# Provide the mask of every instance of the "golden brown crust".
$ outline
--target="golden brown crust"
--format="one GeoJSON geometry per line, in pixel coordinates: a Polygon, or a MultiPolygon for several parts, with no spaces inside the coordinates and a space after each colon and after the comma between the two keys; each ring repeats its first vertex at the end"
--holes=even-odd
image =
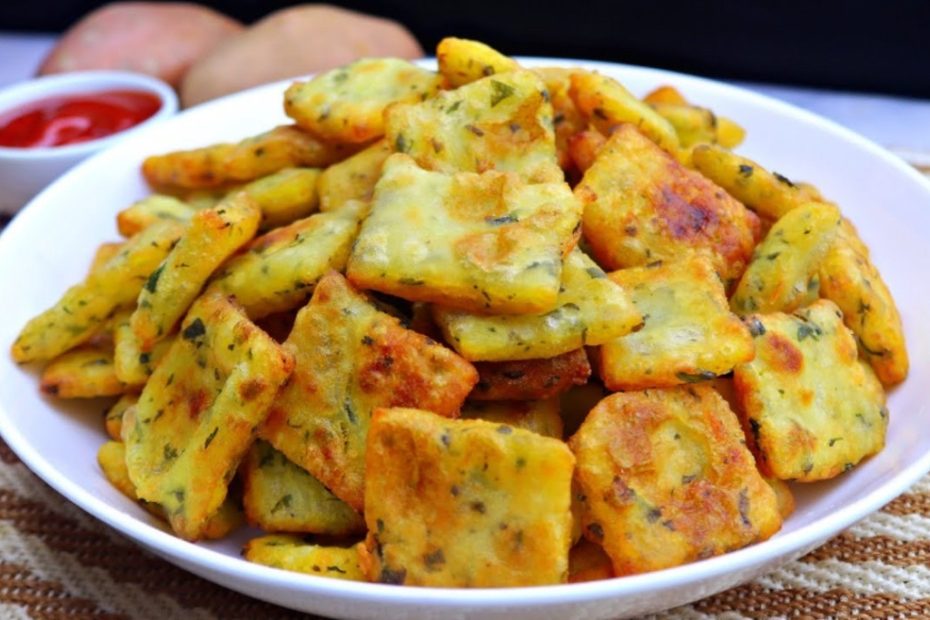
{"type": "Polygon", "coordinates": [[[591,373],[591,367],[584,349],[578,349],[550,358],[517,361],[497,362],[479,362],[474,364],[479,376],[478,382],[468,397],[472,400],[531,400],[546,399],[564,392],[574,385],[582,385],[586,383],[591,373]]]}

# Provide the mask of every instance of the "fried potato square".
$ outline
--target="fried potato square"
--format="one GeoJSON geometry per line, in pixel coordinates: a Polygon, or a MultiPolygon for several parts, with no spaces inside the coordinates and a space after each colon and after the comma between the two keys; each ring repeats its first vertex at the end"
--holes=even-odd
{"type": "Polygon", "coordinates": [[[544,400],[528,401],[467,401],[463,407],[461,413],[461,419],[477,419],[493,422],[527,430],[543,436],[550,437],[561,440],[563,436],[563,424],[559,411],[559,397],[552,397],[544,400]]]}
{"type": "Polygon", "coordinates": [[[714,143],[717,139],[717,119],[711,110],[697,106],[665,103],[653,103],[652,108],[672,125],[675,131],[680,145],[686,149],[699,143],[714,143]]]}
{"type": "Polygon", "coordinates": [[[575,71],[571,77],[571,86],[569,92],[577,107],[602,134],[609,135],[621,125],[630,125],[638,128],[650,140],[667,152],[674,154],[679,150],[679,141],[674,127],[651,107],[633,95],[619,82],[609,77],[588,71],[575,71]]]}
{"type": "Polygon", "coordinates": [[[354,147],[323,142],[297,127],[290,125],[282,125],[261,134],[247,138],[236,144],[220,144],[191,150],[179,151],[149,157],[143,162],[142,172],[146,180],[156,191],[174,194],[188,190],[207,189],[221,189],[231,184],[249,182],[290,167],[324,167],[341,160],[353,153],[354,147]]]}
{"type": "Polygon", "coordinates": [[[855,337],[843,323],[841,310],[830,300],[821,300],[791,315],[780,313],[750,316],[746,320],[755,336],[756,350],[755,360],[735,367],[734,378],[750,440],[765,472],[781,480],[815,481],[834,477],[852,468],[864,458],[883,448],[888,419],[883,388],[869,365],[858,359],[855,337]]]}
{"type": "Polygon", "coordinates": [[[121,433],[123,417],[126,410],[134,405],[138,402],[139,394],[132,392],[126,392],[110,407],[106,411],[104,415],[104,424],[108,437],[115,441],[121,441],[122,433],[121,433]]]}
{"type": "Polygon", "coordinates": [[[368,474],[364,512],[369,531],[363,568],[370,580],[396,584],[448,587],[495,587],[539,585],[565,582],[567,576],[571,529],[570,494],[574,458],[563,442],[507,425],[479,420],[448,420],[427,411],[396,408],[376,410],[372,420],[366,464],[368,474]]]}
{"type": "Polygon", "coordinates": [[[292,356],[246,318],[243,312],[221,294],[201,296],[191,307],[182,325],[180,334],[145,386],[137,404],[124,413],[122,437],[126,444],[127,467],[139,497],[162,505],[175,532],[184,539],[195,540],[203,536],[210,517],[220,508],[227,494],[228,485],[253,439],[256,427],[263,421],[278,389],[289,376],[293,366],[292,356]]]}
{"type": "Polygon", "coordinates": [[[376,187],[371,213],[362,226],[348,263],[347,275],[354,285],[395,295],[413,301],[429,301],[467,310],[504,313],[547,312],[556,307],[563,256],[573,247],[581,210],[565,182],[527,185],[514,174],[497,172],[445,174],[423,170],[408,156],[396,153],[385,162],[383,174],[376,187]]]}
{"type": "Polygon", "coordinates": [[[197,212],[191,219],[189,227],[161,265],[152,272],[138,296],[138,305],[131,318],[131,326],[141,351],[150,352],[157,341],[166,337],[174,328],[217,267],[237,250],[253,238],[257,230],[261,214],[255,202],[245,193],[237,193],[223,200],[215,207],[197,212]]]}
{"type": "Polygon", "coordinates": [[[434,316],[447,341],[465,358],[474,361],[493,361],[524,360],[557,356],[582,347],[603,344],[631,332],[642,324],[642,317],[622,288],[608,278],[600,268],[579,249],[575,249],[565,260],[562,270],[562,279],[555,308],[545,313],[517,315],[489,315],[468,313],[435,306],[434,316]]]}
{"type": "Polygon", "coordinates": [[[468,399],[473,400],[531,400],[546,399],[558,395],[576,385],[582,385],[586,383],[591,373],[591,367],[585,350],[580,348],[551,358],[502,362],[481,362],[474,364],[480,378],[468,399]]]}
{"type": "Polygon", "coordinates": [[[380,177],[384,162],[393,151],[387,140],[381,140],[345,160],[327,168],[320,176],[317,187],[319,194],[320,210],[325,212],[335,210],[351,200],[370,201],[376,183],[380,177]]]}
{"type": "Polygon", "coordinates": [[[308,472],[290,461],[266,442],[258,439],[250,449],[240,468],[243,485],[243,503],[246,515],[250,524],[270,532],[309,533],[337,536],[343,536],[364,531],[364,523],[360,515],[336,497],[308,472]]]}
{"type": "Polygon", "coordinates": [[[584,539],[572,547],[569,557],[569,583],[578,583],[606,579],[614,577],[613,567],[610,558],[599,545],[584,539]]]}
{"type": "Polygon", "coordinates": [[[609,277],[630,294],[634,304],[645,320],[645,326],[637,332],[612,340],[601,347],[599,366],[600,374],[606,386],[612,390],[624,390],[671,386],[705,380],[731,371],[735,365],[751,360],[754,354],[753,340],[746,326],[729,310],[722,285],[708,258],[699,256],[687,260],[653,267],[639,267],[613,272],[609,277]]]}
{"type": "Polygon", "coordinates": [[[724,553],[770,537],[782,526],[775,494],[757,470],[753,456],[747,448],[739,422],[724,400],[707,384],[683,387],[612,394],[598,404],[568,443],[577,458],[575,477],[582,493],[582,524],[585,537],[603,546],[618,576],[648,572],[724,553]]]}
{"type": "Polygon", "coordinates": [[[294,82],[285,93],[284,111],[301,127],[324,140],[332,142],[364,143],[382,136],[384,132],[383,114],[386,107],[397,102],[420,102],[430,97],[438,91],[440,80],[436,73],[418,67],[405,60],[394,58],[363,58],[345,66],[317,75],[308,82],[294,82]]]}
{"type": "Polygon", "coordinates": [[[740,280],[730,300],[730,306],[738,315],[746,315],[751,313],[790,312],[815,298],[819,282],[818,269],[833,244],[841,219],[841,214],[835,206],[823,203],[811,202],[793,209],[774,223],[763,241],[754,251],[752,260],[740,280]]]}
{"type": "Polygon", "coordinates": [[[137,201],[117,214],[117,227],[120,234],[127,238],[132,236],[154,223],[163,220],[171,220],[186,224],[197,210],[180,199],[171,196],[155,194],[137,201]]]}
{"type": "Polygon", "coordinates": [[[556,148],[560,167],[566,170],[574,166],[574,162],[570,155],[569,145],[571,137],[588,128],[587,119],[577,108],[569,93],[571,82],[572,69],[556,67],[542,67],[534,70],[543,81],[548,91],[553,109],[553,123],[555,134],[556,148]]]}
{"type": "Polygon", "coordinates": [[[516,70],[520,68],[516,61],[504,55],[485,44],[477,41],[452,37],[446,37],[437,44],[436,54],[440,74],[444,77],[447,85],[453,88],[457,88],[485,77],[516,70]]]}
{"type": "Polygon", "coordinates": [[[617,129],[600,151],[594,163],[574,191],[584,206],[584,234],[595,257],[601,265],[611,270],[642,265],[659,260],[676,260],[695,253],[706,253],[714,258],[717,270],[727,282],[738,279],[749,261],[759,230],[759,219],[721,189],[697,173],[684,167],[661,150],[631,125],[623,125],[617,129]]]}
{"type": "Polygon", "coordinates": [[[143,352],[139,347],[139,342],[132,330],[130,322],[132,311],[126,310],[119,313],[113,318],[114,328],[114,351],[113,358],[116,377],[127,386],[138,388],[144,385],[153,372],[155,367],[168,351],[174,339],[173,335],[158,341],[149,352],[143,352]]]}
{"type": "Polygon", "coordinates": [[[260,230],[268,230],[291,223],[297,220],[309,216],[317,210],[319,205],[317,190],[317,185],[321,172],[319,168],[287,168],[261,178],[246,185],[242,189],[253,199],[260,209],[262,214],[260,230]]]}
{"type": "Polygon", "coordinates": [[[117,253],[89,274],[83,282],[70,288],[54,306],[29,321],[19,334],[11,349],[13,359],[19,363],[49,360],[93,337],[106,322],[112,313],[119,308],[134,303],[147,279],[163,260],[183,233],[184,227],[176,222],[162,222],[146,229],[125,243],[117,253]]]}
{"type": "Polygon", "coordinates": [[[85,345],[69,351],[53,359],[43,371],[40,378],[40,389],[43,393],[65,399],[78,398],[90,398],[119,395],[125,391],[126,387],[118,378],[115,371],[112,350],[85,345]]]}
{"type": "MultiPolygon", "coordinates": [[[[732,120],[712,113],[712,123],[714,131],[711,142],[716,142],[727,148],[734,148],[744,141],[746,132],[742,127],[732,120]]],[[[674,125],[674,120],[660,110],[664,106],[687,106],[692,107],[681,93],[672,86],[665,85],[657,88],[649,93],[643,98],[644,102],[654,106],[659,113],[664,116],[674,125]]],[[[675,131],[681,136],[678,126],[675,131]]]]}
{"type": "Polygon", "coordinates": [[[534,73],[524,69],[483,78],[452,91],[443,91],[433,98],[418,104],[401,104],[390,107],[385,114],[385,127],[387,140],[397,152],[410,154],[422,168],[448,173],[463,172],[507,171],[515,173],[531,183],[561,182],[564,176],[557,163],[553,122],[553,110],[544,82],[534,73]]]}
{"type": "Polygon", "coordinates": [[[362,510],[365,481],[365,448],[372,411],[381,406],[419,406],[445,416],[456,416],[463,401],[477,380],[477,373],[472,366],[450,350],[427,338],[403,327],[398,319],[378,310],[364,295],[355,291],[340,274],[332,272],[318,282],[310,303],[300,311],[285,346],[295,354],[296,366],[293,377],[276,399],[269,415],[259,434],[292,461],[309,472],[341,499],[357,510],[362,510]]]}
{"type": "Polygon", "coordinates": [[[250,540],[243,549],[243,556],[247,561],[285,570],[323,577],[359,581],[366,581],[359,565],[357,548],[362,544],[351,547],[326,546],[309,543],[300,537],[287,535],[269,535],[250,540]]]}
{"type": "Polygon", "coordinates": [[[340,270],[344,268],[361,222],[368,212],[368,204],[353,201],[336,212],[316,214],[285,227],[275,229],[253,240],[244,252],[228,261],[215,275],[208,288],[233,295],[251,318],[255,319],[298,307],[306,301],[319,279],[332,270],[340,270]]]}
{"type": "Polygon", "coordinates": [[[890,386],[904,380],[908,373],[909,363],[901,319],[893,297],[875,265],[871,261],[868,250],[850,221],[844,219],[833,244],[819,267],[820,291],[822,296],[834,302],[842,310],[845,324],[855,333],[861,351],[883,384],[890,386]]]}

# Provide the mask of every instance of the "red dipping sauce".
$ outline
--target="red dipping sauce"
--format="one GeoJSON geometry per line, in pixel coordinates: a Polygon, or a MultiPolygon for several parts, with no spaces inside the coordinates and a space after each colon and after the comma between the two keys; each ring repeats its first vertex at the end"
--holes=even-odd
{"type": "Polygon", "coordinates": [[[0,146],[22,148],[54,147],[79,143],[112,135],[141,123],[155,114],[161,106],[161,100],[151,93],[131,90],[113,90],[98,92],[50,97],[29,103],[0,114],[0,146]]]}

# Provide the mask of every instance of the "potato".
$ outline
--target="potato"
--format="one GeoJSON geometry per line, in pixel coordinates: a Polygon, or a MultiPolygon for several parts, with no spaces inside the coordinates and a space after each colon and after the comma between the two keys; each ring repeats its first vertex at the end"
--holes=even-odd
{"type": "Polygon", "coordinates": [[[609,280],[604,272],[579,249],[575,249],[565,260],[562,271],[561,283],[555,307],[544,313],[515,315],[493,315],[469,313],[434,305],[434,318],[442,330],[446,341],[465,358],[471,361],[493,361],[524,360],[557,356],[582,347],[601,345],[641,327],[643,319],[622,288],[609,280]]]}
{"type": "Polygon", "coordinates": [[[651,105],[660,104],[687,105],[688,101],[678,89],[670,85],[662,85],[646,94],[643,98],[644,102],[651,105]]]}
{"type": "Polygon", "coordinates": [[[527,430],[543,436],[550,437],[561,440],[563,436],[563,423],[559,413],[559,400],[556,396],[545,400],[527,401],[476,401],[466,402],[462,409],[461,414],[461,419],[477,419],[493,422],[527,430]]]}
{"type": "Polygon", "coordinates": [[[671,104],[663,103],[656,103],[651,105],[656,112],[670,123],[676,132],[681,147],[687,148],[700,143],[714,143],[717,139],[717,118],[710,109],[689,105],[671,104]]]}
{"type": "Polygon", "coordinates": [[[262,214],[260,229],[267,230],[289,224],[314,213],[318,207],[317,185],[321,170],[315,168],[287,168],[261,178],[242,187],[241,191],[245,192],[254,200],[261,210],[262,214]]]}
{"type": "Polygon", "coordinates": [[[583,494],[582,509],[584,537],[602,546],[612,561],[615,575],[620,576],[652,571],[728,552],[772,536],[782,525],[775,494],[756,469],[754,458],[745,445],[739,422],[723,400],[708,384],[674,388],[620,393],[609,396],[598,404],[568,443],[577,458],[575,477],[583,494]]]}
{"type": "Polygon", "coordinates": [[[393,151],[387,140],[379,140],[375,144],[344,160],[327,168],[320,176],[317,187],[319,192],[320,210],[325,212],[335,210],[352,199],[367,201],[371,199],[375,185],[381,175],[384,162],[393,151]]]}
{"type": "Polygon", "coordinates": [[[135,405],[138,401],[139,394],[131,392],[125,392],[105,413],[104,421],[106,431],[109,438],[115,441],[121,441],[121,435],[123,416],[126,410],[135,405]]]}
{"type": "Polygon", "coordinates": [[[539,585],[564,582],[567,577],[571,527],[570,490],[574,460],[563,442],[509,426],[480,420],[448,420],[427,411],[397,408],[376,410],[372,420],[366,462],[367,476],[364,512],[369,531],[361,564],[369,580],[385,583],[446,587],[493,587],[539,585]]]}
{"type": "Polygon", "coordinates": [[[567,146],[569,156],[573,164],[578,171],[583,174],[595,163],[597,156],[601,149],[608,140],[602,134],[594,129],[589,129],[575,133],[569,138],[567,146]]]}
{"type": "Polygon", "coordinates": [[[583,227],[585,236],[596,260],[608,270],[644,265],[656,261],[680,260],[697,252],[712,256],[716,268],[726,282],[737,281],[749,260],[759,231],[759,219],[721,189],[697,173],[682,166],[657,147],[633,126],[625,124],[619,127],[600,151],[594,164],[586,172],[574,193],[584,205],[583,227]]]}
{"type": "MultiPolygon", "coordinates": [[[[674,125],[674,120],[668,115],[663,113],[663,108],[670,105],[672,108],[689,107],[699,110],[703,109],[690,105],[683,95],[676,88],[667,85],[656,88],[644,97],[643,101],[654,106],[656,110],[674,125]]],[[[711,112],[713,119],[713,133],[709,142],[716,142],[727,148],[734,148],[743,142],[746,133],[744,129],[731,119],[715,115],[711,112]]],[[[679,111],[672,111],[673,116],[679,111]]],[[[680,129],[676,127],[676,133],[680,129]]]]}
{"type": "Polygon", "coordinates": [[[83,346],[67,352],[53,359],[41,374],[39,387],[43,393],[61,398],[90,398],[120,395],[127,388],[118,378],[114,369],[113,351],[89,346],[83,346]]]}
{"type": "Polygon", "coordinates": [[[117,214],[117,226],[120,234],[127,238],[136,234],[156,221],[165,220],[173,220],[183,224],[189,221],[197,210],[184,202],[171,196],[154,194],[138,201],[117,214]]]}
{"type": "MultiPolygon", "coordinates": [[[[348,263],[347,274],[354,285],[391,294],[413,301],[429,301],[467,310],[511,313],[551,311],[556,307],[561,271],[561,257],[573,247],[581,209],[565,182],[527,185],[516,174],[498,172],[445,174],[423,170],[408,155],[394,154],[385,162],[383,174],[376,187],[371,214],[363,224],[348,263]]],[[[576,343],[557,354],[580,346],[576,343]]]]}
{"type": "Polygon", "coordinates": [[[294,353],[297,361],[294,376],[278,396],[259,435],[295,463],[308,471],[341,499],[357,510],[363,509],[366,440],[372,411],[379,406],[419,406],[446,416],[454,416],[477,380],[477,372],[456,354],[426,337],[404,328],[397,319],[376,309],[363,294],[356,292],[340,274],[332,272],[318,282],[310,303],[300,311],[285,347],[294,353]]]}
{"type": "Polygon", "coordinates": [[[119,252],[123,247],[123,242],[106,242],[99,245],[95,253],[88,271],[89,275],[105,264],[119,252]]]}
{"type": "Polygon", "coordinates": [[[609,277],[630,294],[636,308],[645,319],[645,325],[640,331],[604,343],[600,351],[599,372],[606,386],[613,391],[672,386],[706,380],[731,371],[735,365],[751,360],[754,354],[753,342],[748,329],[728,308],[722,285],[707,257],[696,257],[688,260],[652,267],[641,267],[613,272],[609,277]]]}
{"type": "Polygon", "coordinates": [[[256,428],[265,418],[279,388],[288,378],[293,367],[293,357],[246,318],[243,312],[221,294],[204,295],[192,305],[182,325],[180,334],[145,386],[137,404],[124,413],[122,437],[126,445],[126,462],[129,474],[139,497],[163,505],[174,532],[186,540],[197,540],[205,535],[211,516],[219,510],[227,495],[228,486],[253,439],[256,428]]]}
{"type": "Polygon", "coordinates": [[[323,4],[309,4],[285,8],[269,14],[238,35],[199,59],[186,74],[180,90],[182,104],[186,107],[230,93],[261,84],[327,70],[364,57],[380,57],[387,56],[411,59],[423,57],[423,51],[412,34],[398,22],[323,4]]]}
{"type": "Polygon", "coordinates": [[[325,546],[307,543],[301,537],[284,535],[269,535],[250,540],[243,549],[243,557],[248,561],[285,570],[323,577],[359,581],[366,580],[359,566],[357,546],[349,547],[325,546]]]}
{"type": "Polygon", "coordinates": [[[474,364],[480,378],[469,398],[473,400],[540,400],[556,396],[576,385],[584,385],[592,372],[585,350],[580,348],[551,358],[501,362],[481,362],[474,364]]]}
{"type": "Polygon", "coordinates": [[[512,59],[498,52],[486,44],[477,41],[452,37],[446,37],[439,42],[436,51],[436,55],[440,72],[449,87],[456,88],[488,76],[513,71],[520,68],[518,63],[512,59]]]}
{"type": "Polygon", "coordinates": [[[842,313],[832,301],[821,300],[793,315],[778,313],[751,316],[746,319],[756,341],[756,359],[734,368],[734,379],[751,445],[756,452],[765,473],[782,480],[815,481],[834,477],[852,468],[864,458],[883,448],[888,417],[882,386],[869,366],[858,358],[855,338],[842,321],[842,313]]]}
{"type": "Polygon", "coordinates": [[[118,380],[127,386],[139,388],[145,384],[155,367],[168,351],[174,339],[174,334],[157,342],[150,352],[143,352],[139,347],[139,341],[133,332],[131,325],[131,310],[119,312],[114,318],[114,370],[118,380]]]}
{"type": "Polygon", "coordinates": [[[39,67],[38,75],[91,70],[122,70],[152,75],[165,81],[177,89],[187,69],[201,57],[243,30],[240,22],[207,7],[189,3],[135,2],[114,2],[90,12],[68,29],[39,67]]]}
{"type": "Polygon", "coordinates": [[[572,159],[569,146],[571,138],[588,127],[588,122],[584,115],[580,112],[569,94],[572,70],[567,68],[551,67],[533,69],[542,79],[548,91],[554,114],[553,121],[559,166],[566,170],[571,169],[575,163],[572,159]]]}

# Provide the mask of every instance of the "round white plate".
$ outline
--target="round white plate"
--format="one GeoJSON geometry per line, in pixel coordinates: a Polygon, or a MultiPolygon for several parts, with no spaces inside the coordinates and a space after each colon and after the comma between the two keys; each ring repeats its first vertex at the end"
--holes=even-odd
{"type": "MultiPolygon", "coordinates": [[[[667,82],[680,88],[688,99],[738,121],[749,130],[740,152],[789,177],[813,182],[857,224],[902,311],[912,362],[911,377],[890,396],[891,421],[885,451],[833,482],[796,487],[798,508],[773,539],[720,557],[654,573],[582,584],[491,590],[446,590],[354,583],[289,573],[245,562],[238,554],[247,532],[227,541],[191,544],[174,537],[147,514],[112,488],[98,470],[95,455],[104,438],[99,403],[71,403],[44,398],[38,392],[36,369],[17,367],[5,352],[0,358],[0,430],[8,443],[33,471],[80,507],[162,557],[201,576],[245,594],[299,610],[349,618],[610,618],[664,609],[698,599],[750,579],[805,552],[888,502],[930,469],[930,410],[924,386],[930,384],[930,299],[925,290],[930,267],[930,183],[897,158],[855,134],[799,109],[737,88],[694,77],[632,66],[550,59],[524,59],[526,65],[577,65],[615,76],[638,95],[667,82]]],[[[0,297],[3,301],[0,344],[8,348],[26,320],[55,302],[67,286],[82,279],[99,242],[116,239],[115,213],[147,192],[139,171],[141,160],[150,154],[241,138],[285,121],[281,105],[284,83],[254,89],[199,106],[135,135],[77,167],[39,195],[0,236],[0,297]]]]}

